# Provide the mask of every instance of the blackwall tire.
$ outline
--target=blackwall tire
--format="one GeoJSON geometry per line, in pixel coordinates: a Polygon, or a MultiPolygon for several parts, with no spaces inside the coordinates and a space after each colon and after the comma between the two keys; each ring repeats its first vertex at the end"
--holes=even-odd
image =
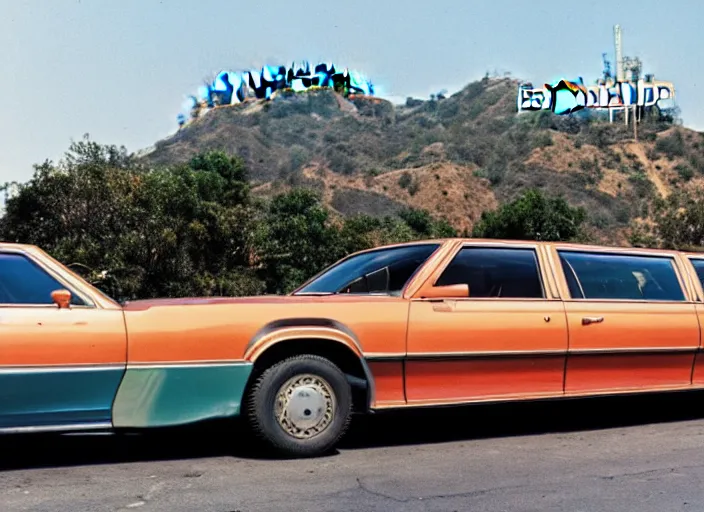
{"type": "Polygon", "coordinates": [[[344,434],[349,426],[352,409],[352,395],[350,386],[343,372],[329,360],[315,355],[301,355],[284,360],[265,370],[256,380],[248,396],[247,411],[248,420],[254,433],[280,454],[296,458],[320,456],[332,449],[344,434]]]}

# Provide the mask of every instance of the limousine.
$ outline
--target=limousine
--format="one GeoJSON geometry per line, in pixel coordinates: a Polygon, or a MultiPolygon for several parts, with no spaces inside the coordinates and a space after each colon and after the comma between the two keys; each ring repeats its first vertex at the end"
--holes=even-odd
{"type": "Polygon", "coordinates": [[[704,254],[555,243],[469,239],[442,239],[392,245],[355,253],[330,266],[287,296],[160,299],[118,303],[37,247],[0,243],[0,433],[145,429],[242,416],[261,439],[286,456],[316,456],[333,448],[347,429],[352,414],[386,409],[704,388],[704,363],[700,326],[704,310],[704,254]]]}

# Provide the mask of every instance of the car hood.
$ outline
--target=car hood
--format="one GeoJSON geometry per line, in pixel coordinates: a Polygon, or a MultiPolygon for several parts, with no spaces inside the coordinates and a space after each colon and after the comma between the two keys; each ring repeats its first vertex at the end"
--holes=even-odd
{"type": "Polygon", "coordinates": [[[126,310],[141,310],[158,307],[197,305],[201,306],[204,305],[269,304],[290,303],[300,303],[313,302],[321,297],[309,296],[293,296],[265,295],[263,296],[241,297],[209,297],[150,299],[142,300],[138,300],[126,302],[122,307],[126,310]]]}

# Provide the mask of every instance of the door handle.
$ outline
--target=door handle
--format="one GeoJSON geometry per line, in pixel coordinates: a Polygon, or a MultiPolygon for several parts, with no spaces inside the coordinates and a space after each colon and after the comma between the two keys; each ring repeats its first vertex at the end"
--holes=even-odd
{"type": "Polygon", "coordinates": [[[582,320],[582,325],[589,325],[593,323],[600,323],[604,321],[604,317],[584,317],[582,320]]]}
{"type": "Polygon", "coordinates": [[[433,310],[437,312],[450,312],[455,311],[456,301],[450,300],[440,300],[438,301],[431,301],[432,303],[433,310]]]}

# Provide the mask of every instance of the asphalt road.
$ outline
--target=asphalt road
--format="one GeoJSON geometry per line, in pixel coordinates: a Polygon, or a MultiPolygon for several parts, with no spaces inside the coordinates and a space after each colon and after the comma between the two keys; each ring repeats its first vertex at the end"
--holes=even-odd
{"type": "Polygon", "coordinates": [[[538,512],[703,511],[704,501],[704,395],[699,393],[682,396],[666,395],[628,399],[605,399],[475,407],[459,409],[397,413],[358,419],[337,452],[323,458],[307,460],[278,460],[259,451],[249,440],[236,442],[242,435],[237,425],[215,425],[175,431],[162,431],[146,436],[34,436],[0,438],[0,511],[170,511],[223,512],[282,511],[309,512],[326,511],[534,511],[538,512]]]}

